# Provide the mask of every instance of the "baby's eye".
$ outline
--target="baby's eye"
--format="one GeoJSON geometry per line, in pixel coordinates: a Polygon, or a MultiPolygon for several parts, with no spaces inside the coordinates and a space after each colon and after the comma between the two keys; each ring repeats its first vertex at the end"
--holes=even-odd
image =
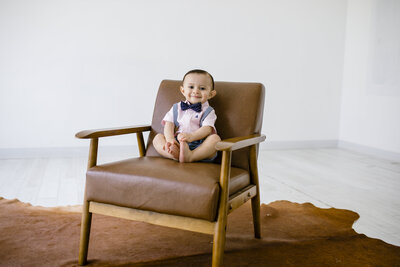
{"type": "Polygon", "coordinates": [[[200,90],[206,90],[206,88],[204,87],[200,87],[200,90]]]}
{"type": "Polygon", "coordinates": [[[189,86],[190,89],[193,89],[195,87],[193,86],[189,86]]]}

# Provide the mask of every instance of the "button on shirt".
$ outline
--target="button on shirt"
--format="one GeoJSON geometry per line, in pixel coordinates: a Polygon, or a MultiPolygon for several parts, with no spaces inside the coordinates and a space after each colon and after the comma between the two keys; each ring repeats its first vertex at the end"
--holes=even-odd
{"type": "MultiPolygon", "coordinates": [[[[201,117],[206,110],[209,106],[208,100],[202,104],[202,112],[197,112],[191,109],[188,109],[184,111],[181,108],[180,104],[178,102],[178,113],[177,120],[179,124],[178,128],[177,133],[190,133],[194,132],[200,128],[200,121],[201,117]]],[[[213,128],[212,133],[217,133],[214,125],[217,118],[214,110],[212,110],[203,121],[202,126],[209,126],[213,128]]],[[[172,106],[168,113],[164,117],[162,121],[162,125],[165,125],[166,121],[174,123],[173,110],[172,106]]],[[[190,104],[187,100],[186,103],[190,104]]]]}

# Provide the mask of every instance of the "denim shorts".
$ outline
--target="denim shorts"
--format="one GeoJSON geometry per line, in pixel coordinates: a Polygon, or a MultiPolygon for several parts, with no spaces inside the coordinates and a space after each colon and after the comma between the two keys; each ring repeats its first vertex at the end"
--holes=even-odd
{"type": "Polygon", "coordinates": [[[188,143],[189,149],[192,150],[196,149],[198,147],[203,143],[204,139],[200,140],[198,140],[188,143]]]}

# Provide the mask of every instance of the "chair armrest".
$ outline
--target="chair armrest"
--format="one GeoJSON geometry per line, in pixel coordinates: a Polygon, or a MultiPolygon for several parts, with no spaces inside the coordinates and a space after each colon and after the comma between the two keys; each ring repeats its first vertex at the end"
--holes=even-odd
{"type": "Polygon", "coordinates": [[[151,130],[151,126],[149,125],[139,125],[137,126],[130,126],[124,127],[110,128],[100,129],[90,130],[86,130],[79,132],[75,135],[75,137],[83,139],[91,138],[95,138],[111,136],[127,134],[142,132],[151,130]]]}
{"type": "Polygon", "coordinates": [[[226,139],[221,141],[217,143],[215,147],[217,151],[232,151],[236,150],[263,142],[266,138],[266,135],[255,134],[253,135],[245,136],[226,139]]]}

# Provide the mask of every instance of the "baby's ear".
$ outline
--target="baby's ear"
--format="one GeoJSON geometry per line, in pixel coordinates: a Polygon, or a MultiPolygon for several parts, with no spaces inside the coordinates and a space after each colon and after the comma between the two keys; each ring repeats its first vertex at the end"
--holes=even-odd
{"type": "Polygon", "coordinates": [[[180,86],[180,91],[183,95],[184,93],[184,87],[182,86],[180,86]]]}
{"type": "Polygon", "coordinates": [[[210,99],[214,97],[217,93],[216,90],[212,90],[211,92],[210,90],[209,98],[207,99],[210,99]]]}

